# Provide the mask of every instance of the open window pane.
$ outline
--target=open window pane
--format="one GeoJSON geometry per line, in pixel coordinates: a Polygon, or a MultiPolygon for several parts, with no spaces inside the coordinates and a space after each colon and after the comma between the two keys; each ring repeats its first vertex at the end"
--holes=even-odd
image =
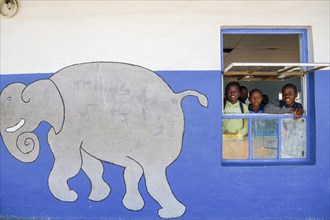
{"type": "Polygon", "coordinates": [[[329,67],[329,64],[323,63],[325,64],[317,63],[231,63],[224,71],[224,80],[241,81],[284,81],[298,77],[317,70],[329,67]]]}
{"type": "Polygon", "coordinates": [[[306,158],[306,125],[307,127],[306,119],[302,118],[298,120],[294,120],[290,118],[284,118],[282,119],[281,120],[281,158],[306,158]]]}
{"type": "Polygon", "coordinates": [[[252,122],[252,141],[253,151],[252,149],[253,154],[252,155],[253,159],[266,159],[277,158],[278,152],[278,119],[253,119],[252,122]]]}

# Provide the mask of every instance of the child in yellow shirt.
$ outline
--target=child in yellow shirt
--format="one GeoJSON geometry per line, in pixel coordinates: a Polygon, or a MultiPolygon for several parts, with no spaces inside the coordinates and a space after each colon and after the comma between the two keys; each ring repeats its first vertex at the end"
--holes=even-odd
{"type": "MultiPolygon", "coordinates": [[[[231,82],[226,85],[225,90],[225,91],[224,114],[248,114],[249,112],[247,105],[241,103],[238,99],[240,95],[240,94],[239,90],[240,86],[238,82],[231,82]]],[[[247,119],[224,119],[222,122],[222,126],[223,134],[236,134],[238,138],[241,138],[245,136],[248,132],[248,123],[247,119]]]]}

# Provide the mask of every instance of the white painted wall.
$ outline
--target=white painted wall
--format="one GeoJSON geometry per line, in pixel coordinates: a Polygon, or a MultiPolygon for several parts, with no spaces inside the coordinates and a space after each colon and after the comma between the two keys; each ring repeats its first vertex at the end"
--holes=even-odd
{"type": "Polygon", "coordinates": [[[61,68],[71,64],[90,61],[117,61],[138,64],[153,70],[215,70],[220,69],[220,28],[227,26],[244,27],[311,27],[312,44],[315,62],[329,62],[330,58],[329,33],[330,26],[329,19],[329,1],[96,1],[27,1],[19,0],[19,11],[14,17],[10,18],[1,17],[1,74],[28,73],[43,73],[54,72],[61,68]]]}

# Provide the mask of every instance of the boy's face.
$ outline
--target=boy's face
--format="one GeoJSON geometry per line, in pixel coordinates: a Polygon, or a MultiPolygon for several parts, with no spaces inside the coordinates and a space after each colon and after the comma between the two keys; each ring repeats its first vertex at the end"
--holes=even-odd
{"type": "Polygon", "coordinates": [[[260,106],[263,99],[262,95],[258,92],[254,92],[249,98],[250,102],[252,106],[257,108],[258,107],[260,106]]]}
{"type": "Polygon", "coordinates": [[[288,87],[284,89],[282,93],[283,99],[283,100],[286,104],[287,105],[291,107],[293,106],[295,102],[295,98],[297,97],[297,94],[293,88],[289,87],[288,87]]]}
{"type": "Polygon", "coordinates": [[[237,102],[240,95],[239,90],[239,88],[235,86],[230,86],[227,92],[226,96],[226,100],[233,104],[235,104],[237,102]]]}

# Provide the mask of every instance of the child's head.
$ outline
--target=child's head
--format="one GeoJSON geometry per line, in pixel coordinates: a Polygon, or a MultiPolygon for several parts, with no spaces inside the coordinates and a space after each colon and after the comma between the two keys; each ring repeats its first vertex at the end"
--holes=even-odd
{"type": "Polygon", "coordinates": [[[258,108],[261,104],[263,99],[262,92],[258,89],[254,89],[250,91],[249,95],[249,99],[252,106],[258,108]]]}
{"type": "Polygon", "coordinates": [[[269,103],[269,97],[265,94],[261,95],[263,96],[262,104],[265,105],[269,103]]]}
{"type": "Polygon", "coordinates": [[[292,107],[294,106],[295,100],[298,95],[297,89],[295,85],[293,84],[287,84],[282,87],[282,99],[285,103],[287,106],[292,107]]]}
{"type": "Polygon", "coordinates": [[[245,102],[248,97],[248,89],[244,86],[240,86],[239,92],[240,90],[240,95],[239,99],[243,102],[245,102]]]}
{"type": "Polygon", "coordinates": [[[240,95],[239,88],[240,90],[240,86],[238,82],[231,82],[227,84],[225,88],[225,94],[226,100],[233,104],[235,104],[237,102],[240,95]]]}

